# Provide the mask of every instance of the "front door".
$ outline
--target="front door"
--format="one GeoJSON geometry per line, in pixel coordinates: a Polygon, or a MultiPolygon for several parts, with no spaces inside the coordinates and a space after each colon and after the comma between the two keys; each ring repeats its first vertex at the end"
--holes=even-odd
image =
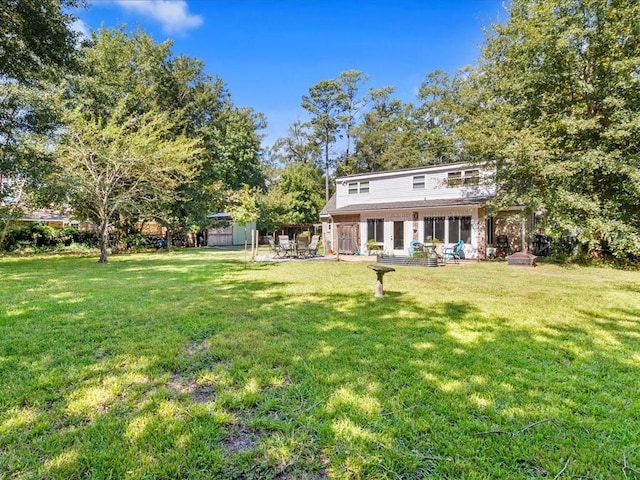
{"type": "Polygon", "coordinates": [[[393,232],[393,246],[394,250],[404,250],[404,221],[394,221],[393,232]]]}

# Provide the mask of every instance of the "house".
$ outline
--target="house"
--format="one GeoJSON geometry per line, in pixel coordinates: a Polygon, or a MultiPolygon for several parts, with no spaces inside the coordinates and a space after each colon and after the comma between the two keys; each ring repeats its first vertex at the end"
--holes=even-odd
{"type": "Polygon", "coordinates": [[[517,208],[489,217],[486,212],[485,203],[495,196],[495,188],[491,183],[489,173],[474,165],[462,163],[453,163],[398,170],[358,174],[336,178],[336,191],[320,214],[323,224],[324,240],[327,250],[344,254],[367,253],[374,246],[386,253],[398,256],[408,255],[409,243],[414,240],[451,246],[460,240],[465,241],[464,258],[485,258],[491,252],[498,235],[507,235],[512,251],[526,250],[526,232],[530,222],[522,222],[517,208]]]}
{"type": "Polygon", "coordinates": [[[74,218],[70,209],[57,210],[50,208],[43,208],[41,209],[32,210],[16,220],[17,223],[37,223],[43,225],[47,225],[54,228],[72,228],[82,230],[88,230],[96,227],[88,220],[80,221],[74,218]]]}

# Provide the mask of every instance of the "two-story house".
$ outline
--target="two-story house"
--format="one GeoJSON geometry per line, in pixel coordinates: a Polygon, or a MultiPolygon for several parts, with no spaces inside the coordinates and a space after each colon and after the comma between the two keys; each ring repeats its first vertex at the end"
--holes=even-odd
{"type": "Polygon", "coordinates": [[[498,233],[509,234],[513,250],[525,250],[523,240],[526,236],[526,225],[513,215],[517,210],[490,217],[486,216],[485,203],[495,195],[495,189],[488,180],[487,173],[476,166],[462,163],[457,163],[407,169],[359,174],[337,178],[335,194],[320,213],[327,250],[347,254],[368,252],[372,241],[384,252],[398,256],[407,255],[411,239],[426,243],[441,243],[448,247],[461,240],[465,241],[464,258],[484,258],[498,233]]]}

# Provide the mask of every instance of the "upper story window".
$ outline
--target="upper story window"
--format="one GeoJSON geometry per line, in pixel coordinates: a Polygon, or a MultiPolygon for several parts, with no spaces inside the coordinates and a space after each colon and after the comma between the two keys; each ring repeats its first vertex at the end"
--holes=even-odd
{"type": "Polygon", "coordinates": [[[424,189],[425,187],[425,176],[423,175],[419,175],[417,176],[413,176],[413,189],[424,189]]]}
{"type": "Polygon", "coordinates": [[[468,170],[464,172],[464,175],[463,180],[465,185],[478,185],[479,183],[479,170],[468,170]]]}
{"type": "Polygon", "coordinates": [[[447,186],[451,187],[460,186],[462,183],[462,172],[458,171],[459,172],[450,172],[448,173],[447,182],[447,186]]]}
{"type": "Polygon", "coordinates": [[[348,183],[348,194],[369,193],[369,181],[365,181],[361,182],[352,182],[348,183]]]}
{"type": "Polygon", "coordinates": [[[476,170],[470,170],[454,172],[448,172],[447,183],[447,187],[455,187],[463,185],[478,185],[480,176],[479,170],[475,169],[476,170]]]}

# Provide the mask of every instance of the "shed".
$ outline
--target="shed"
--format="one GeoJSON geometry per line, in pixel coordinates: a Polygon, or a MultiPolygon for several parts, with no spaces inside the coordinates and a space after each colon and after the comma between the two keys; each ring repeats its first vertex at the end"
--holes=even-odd
{"type": "Polygon", "coordinates": [[[256,222],[251,222],[245,225],[236,224],[231,214],[224,212],[220,212],[206,216],[213,221],[217,225],[208,229],[207,230],[206,246],[222,246],[243,245],[247,242],[251,242],[251,231],[256,229],[256,222]]]}

